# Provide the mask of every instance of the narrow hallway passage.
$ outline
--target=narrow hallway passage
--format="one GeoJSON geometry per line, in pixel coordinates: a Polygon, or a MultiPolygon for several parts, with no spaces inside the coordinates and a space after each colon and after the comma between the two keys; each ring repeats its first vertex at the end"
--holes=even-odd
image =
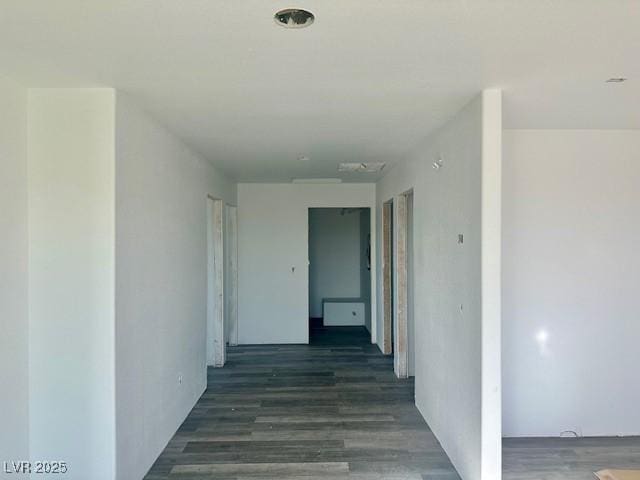
{"type": "Polygon", "coordinates": [[[146,477],[146,480],[209,479],[284,479],[451,480],[459,478],[445,453],[415,407],[413,379],[399,380],[393,374],[392,357],[383,357],[363,327],[312,328],[309,345],[270,345],[232,347],[228,349],[228,364],[222,369],[209,369],[208,388],[146,477]]]}

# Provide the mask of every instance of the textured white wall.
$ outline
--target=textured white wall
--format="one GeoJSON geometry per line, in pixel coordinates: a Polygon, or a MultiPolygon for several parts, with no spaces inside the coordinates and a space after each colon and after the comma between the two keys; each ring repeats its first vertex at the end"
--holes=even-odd
{"type": "Polygon", "coordinates": [[[310,209],[309,214],[309,316],[314,317],[322,317],[322,299],[330,297],[360,297],[360,212],[356,211],[341,213],[341,209],[310,209]]]}
{"type": "Polygon", "coordinates": [[[27,90],[0,78],[0,233],[0,333],[0,384],[3,392],[0,396],[0,461],[28,460],[28,294],[27,191],[27,90]]]}
{"type": "Polygon", "coordinates": [[[373,207],[375,200],[375,184],[310,185],[290,184],[238,184],[238,242],[239,288],[238,313],[239,343],[245,344],[276,343],[308,343],[308,209],[314,207],[373,207]]]}
{"type": "Polygon", "coordinates": [[[116,293],[117,478],[123,480],[142,478],[206,387],[206,340],[207,279],[206,216],[207,194],[235,205],[236,187],[208,163],[185,147],[179,140],[134,105],[125,95],[118,93],[116,115],[116,293]]]}
{"type": "MultiPolygon", "coordinates": [[[[486,92],[461,111],[440,130],[414,150],[407,161],[399,164],[377,183],[377,218],[381,226],[382,203],[413,188],[413,253],[416,404],[434,432],[464,480],[494,480],[500,478],[499,385],[499,365],[492,359],[494,372],[484,372],[485,354],[499,355],[499,316],[482,317],[486,301],[495,306],[496,298],[483,298],[483,252],[495,256],[495,245],[483,244],[484,235],[482,215],[489,219],[499,215],[499,209],[487,210],[483,208],[482,186],[485,181],[485,166],[499,164],[499,156],[484,150],[490,137],[499,145],[501,128],[499,92],[486,92]],[[493,340],[484,339],[483,331],[497,328],[498,332],[493,340]],[[431,167],[441,154],[444,166],[436,171],[431,167]],[[493,397],[483,392],[488,386],[495,390],[493,397]],[[464,245],[457,244],[458,233],[464,235],[464,245]],[[486,118],[489,111],[494,113],[493,118],[486,118]]],[[[378,318],[382,318],[382,284],[378,281],[378,318]]],[[[382,320],[378,324],[378,343],[382,345],[382,320]]],[[[381,266],[381,247],[376,252],[381,266]]]]}
{"type": "Polygon", "coordinates": [[[114,91],[110,89],[36,89],[29,91],[28,108],[29,342],[29,378],[30,454],[32,459],[67,461],[70,469],[65,477],[71,480],[113,480],[115,456],[114,309],[114,91]]]}
{"type": "Polygon", "coordinates": [[[556,436],[566,429],[586,435],[640,435],[640,383],[638,377],[640,328],[638,287],[640,283],[640,131],[506,130],[504,145],[504,232],[503,309],[504,435],[509,436],[543,435],[556,436]]]}

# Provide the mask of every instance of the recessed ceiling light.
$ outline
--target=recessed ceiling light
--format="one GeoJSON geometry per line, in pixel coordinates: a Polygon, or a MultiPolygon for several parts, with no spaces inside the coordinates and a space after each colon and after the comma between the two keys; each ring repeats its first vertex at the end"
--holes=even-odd
{"type": "Polygon", "coordinates": [[[620,77],[613,77],[606,80],[606,83],[622,83],[626,81],[627,79],[628,78],[620,77]]]}
{"type": "Polygon", "coordinates": [[[346,163],[340,163],[338,167],[338,171],[343,172],[371,173],[380,172],[385,166],[385,162],[371,162],[367,163],[359,162],[348,162],[346,163]]]}
{"type": "Polygon", "coordinates": [[[302,28],[310,26],[314,21],[315,17],[311,12],[301,9],[293,9],[289,8],[289,9],[280,10],[275,14],[274,19],[277,24],[286,28],[302,28]]]}

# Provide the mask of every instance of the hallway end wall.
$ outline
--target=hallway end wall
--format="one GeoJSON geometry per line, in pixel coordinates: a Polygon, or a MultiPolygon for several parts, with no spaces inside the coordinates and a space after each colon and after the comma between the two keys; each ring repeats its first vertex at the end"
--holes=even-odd
{"type": "Polygon", "coordinates": [[[375,205],[375,184],[260,184],[247,183],[238,185],[238,273],[239,277],[238,310],[239,344],[308,343],[308,286],[308,208],[364,207],[373,209],[375,205]]]}

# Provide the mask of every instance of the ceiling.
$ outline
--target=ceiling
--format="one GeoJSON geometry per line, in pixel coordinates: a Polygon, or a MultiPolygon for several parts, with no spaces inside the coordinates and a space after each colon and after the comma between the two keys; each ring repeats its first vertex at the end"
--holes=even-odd
{"type": "Polygon", "coordinates": [[[113,86],[132,95],[151,114],[231,177],[241,181],[287,181],[294,177],[340,177],[346,180],[372,181],[381,174],[339,174],[336,169],[338,162],[397,162],[420,141],[449,118],[484,87],[503,87],[506,128],[640,128],[640,0],[355,0],[117,0],[0,0],[0,74],[29,86],[113,86]],[[294,6],[307,8],[317,16],[314,25],[304,29],[285,29],[275,24],[273,16],[277,9],[294,6]],[[610,77],[628,77],[629,81],[619,84],[604,83],[610,77]]]}

